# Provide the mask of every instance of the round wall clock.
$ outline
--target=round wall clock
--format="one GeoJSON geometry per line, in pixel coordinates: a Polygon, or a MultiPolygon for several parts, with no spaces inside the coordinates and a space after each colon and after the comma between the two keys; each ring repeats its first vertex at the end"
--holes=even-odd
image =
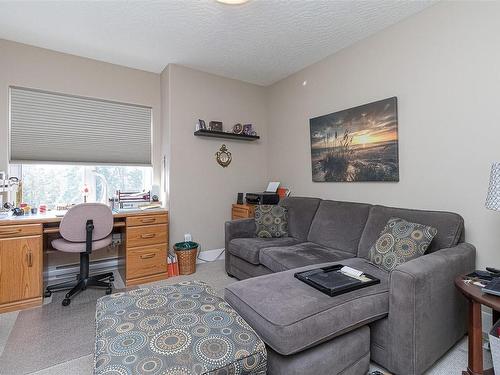
{"type": "Polygon", "coordinates": [[[232,159],[231,152],[228,151],[226,146],[227,145],[223,144],[220,149],[220,150],[216,152],[216,159],[219,165],[220,165],[225,168],[226,167],[231,163],[232,159]]]}

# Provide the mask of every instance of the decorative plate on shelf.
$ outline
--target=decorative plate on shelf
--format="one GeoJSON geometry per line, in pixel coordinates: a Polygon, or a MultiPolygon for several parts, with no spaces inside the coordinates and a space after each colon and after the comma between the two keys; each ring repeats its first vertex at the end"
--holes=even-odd
{"type": "Polygon", "coordinates": [[[243,130],[243,126],[239,123],[238,123],[234,125],[232,131],[233,129],[233,133],[237,134],[241,134],[243,130]]]}

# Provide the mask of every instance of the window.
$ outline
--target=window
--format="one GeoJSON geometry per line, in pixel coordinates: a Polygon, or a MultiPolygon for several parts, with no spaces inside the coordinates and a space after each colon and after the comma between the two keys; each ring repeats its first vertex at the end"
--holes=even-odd
{"type": "Polygon", "coordinates": [[[152,183],[152,167],[122,166],[95,166],[61,165],[24,164],[11,167],[12,175],[20,175],[23,187],[22,201],[36,208],[41,204],[46,204],[49,209],[53,209],[83,202],[83,190],[85,186],[89,189],[87,202],[106,201],[118,190],[127,191],[135,191],[150,190],[152,183]]]}

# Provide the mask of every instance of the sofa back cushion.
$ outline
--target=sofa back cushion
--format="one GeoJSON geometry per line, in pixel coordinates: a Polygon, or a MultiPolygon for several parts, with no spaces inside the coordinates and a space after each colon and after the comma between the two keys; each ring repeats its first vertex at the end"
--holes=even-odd
{"type": "Polygon", "coordinates": [[[280,201],[280,204],[288,209],[288,236],[304,241],[306,241],[312,221],[320,203],[321,199],[317,198],[299,197],[286,197],[280,201]]]}
{"type": "Polygon", "coordinates": [[[364,230],[362,234],[358,249],[358,257],[367,258],[370,248],[377,240],[389,219],[393,217],[401,218],[411,222],[433,227],[437,230],[437,234],[432,241],[427,251],[429,253],[445,248],[455,246],[462,238],[464,225],[463,218],[459,215],[455,213],[439,211],[432,211],[408,209],[379,206],[372,207],[364,230]]]}
{"type": "Polygon", "coordinates": [[[344,251],[356,255],[358,250],[358,245],[370,211],[371,205],[367,204],[325,200],[321,202],[311,225],[307,240],[326,247],[344,251]]]}

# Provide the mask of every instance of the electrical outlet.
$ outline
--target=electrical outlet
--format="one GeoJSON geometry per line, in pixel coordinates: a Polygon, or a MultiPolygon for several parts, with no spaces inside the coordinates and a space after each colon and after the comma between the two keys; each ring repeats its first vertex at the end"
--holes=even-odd
{"type": "Polygon", "coordinates": [[[112,236],[112,244],[113,246],[117,246],[121,244],[122,242],[122,238],[121,233],[113,233],[112,236]]]}
{"type": "Polygon", "coordinates": [[[192,241],[192,237],[190,233],[186,233],[184,236],[184,240],[185,242],[189,242],[192,241]]]}

